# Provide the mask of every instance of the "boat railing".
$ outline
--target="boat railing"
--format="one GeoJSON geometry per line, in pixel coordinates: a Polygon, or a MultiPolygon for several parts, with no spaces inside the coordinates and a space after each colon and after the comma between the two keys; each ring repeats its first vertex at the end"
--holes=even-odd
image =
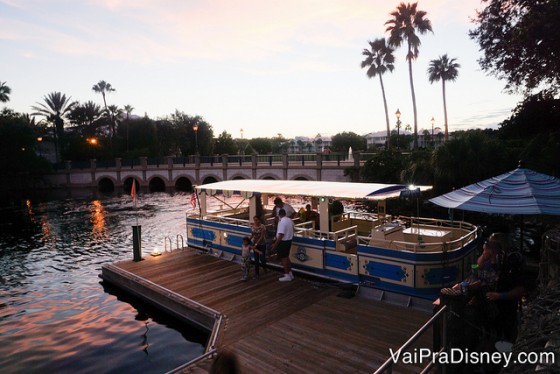
{"type": "Polygon", "coordinates": [[[297,236],[307,237],[312,238],[316,237],[316,231],[314,227],[314,222],[312,221],[308,221],[304,222],[298,223],[294,225],[294,234],[297,236]]]}
{"type": "Polygon", "coordinates": [[[463,221],[445,220],[435,218],[415,217],[399,217],[399,219],[404,220],[409,220],[411,226],[414,225],[422,224],[434,226],[438,226],[448,228],[452,228],[464,230],[476,230],[476,226],[472,224],[463,221]]]}
{"type": "MultiPolygon", "coordinates": [[[[460,249],[477,238],[477,230],[475,226],[471,225],[472,230],[461,236],[459,238],[448,241],[432,242],[433,243],[421,242],[415,242],[400,240],[379,239],[375,239],[369,236],[359,235],[358,238],[358,243],[362,245],[366,245],[403,251],[416,252],[446,252],[460,249]]],[[[466,230],[464,226],[462,230],[466,230]]]]}
{"type": "Polygon", "coordinates": [[[228,216],[216,215],[207,215],[206,217],[205,215],[205,220],[215,222],[225,223],[240,226],[250,226],[250,221],[247,219],[228,216]]]}
{"type": "Polygon", "coordinates": [[[370,221],[374,224],[379,224],[387,222],[397,221],[404,225],[428,225],[467,230],[472,230],[476,229],[476,226],[463,221],[450,220],[446,220],[435,218],[401,216],[382,215],[375,213],[363,212],[349,212],[333,217],[336,217],[335,221],[354,220],[359,220],[370,221]]]}

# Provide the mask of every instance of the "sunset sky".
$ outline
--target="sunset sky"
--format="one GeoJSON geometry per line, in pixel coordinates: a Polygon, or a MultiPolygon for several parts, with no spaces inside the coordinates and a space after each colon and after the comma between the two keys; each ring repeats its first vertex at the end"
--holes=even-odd
{"type": "MultiPolygon", "coordinates": [[[[13,89],[9,102],[1,105],[26,113],[49,92],[60,91],[81,102],[92,100],[102,105],[102,98],[91,89],[100,79],[108,82],[117,90],[107,96],[108,104],[133,105],[135,114],[159,118],[169,115],[177,109],[191,115],[199,115],[212,125],[215,135],[225,130],[237,138],[244,129],[244,137],[300,136],[333,135],[343,131],[352,131],[360,135],[386,129],[379,79],[368,79],[360,65],[363,49],[368,47],[367,41],[386,36],[384,23],[399,2],[383,0],[157,0],[0,0],[0,80],[13,89]]],[[[458,81],[447,84],[448,111],[450,130],[493,127],[508,117],[520,98],[503,92],[504,83],[482,72],[476,60],[480,57],[477,44],[468,37],[468,30],[475,27],[470,20],[482,5],[478,0],[427,0],[419,2],[418,8],[427,12],[434,32],[421,36],[420,56],[413,66],[418,110],[419,129],[431,128],[430,119],[434,115],[437,126],[443,126],[442,83],[429,84],[426,71],[430,61],[446,53],[461,64],[458,81]]],[[[390,118],[394,127],[396,109],[401,109],[403,125],[413,124],[412,106],[405,50],[401,48],[394,53],[397,59],[395,71],[384,76],[390,118]]]]}

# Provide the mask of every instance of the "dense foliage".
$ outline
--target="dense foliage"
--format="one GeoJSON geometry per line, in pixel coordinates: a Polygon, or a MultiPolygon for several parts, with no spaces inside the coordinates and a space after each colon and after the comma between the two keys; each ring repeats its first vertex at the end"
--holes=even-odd
{"type": "Polygon", "coordinates": [[[215,151],[219,154],[239,154],[239,147],[230,134],[225,131],[223,131],[218,137],[215,142],[215,151]]]}
{"type": "Polygon", "coordinates": [[[16,190],[33,187],[35,179],[42,173],[50,170],[50,164],[38,155],[36,151],[39,145],[37,141],[37,126],[30,122],[28,117],[4,108],[0,113],[0,150],[0,185],[2,190],[9,188],[16,190]]]}
{"type": "Polygon", "coordinates": [[[560,17],[560,0],[483,0],[485,8],[477,13],[475,20],[476,28],[470,31],[471,38],[477,41],[483,54],[479,62],[482,68],[507,82],[506,88],[512,90],[521,90],[529,93],[535,89],[540,90],[545,86],[558,94],[560,87],[560,34],[558,30],[558,21],[560,17]]]}
{"type": "Polygon", "coordinates": [[[351,146],[353,151],[364,151],[367,149],[366,138],[357,134],[353,132],[344,132],[337,134],[332,137],[331,150],[335,152],[348,152],[351,146]]]}

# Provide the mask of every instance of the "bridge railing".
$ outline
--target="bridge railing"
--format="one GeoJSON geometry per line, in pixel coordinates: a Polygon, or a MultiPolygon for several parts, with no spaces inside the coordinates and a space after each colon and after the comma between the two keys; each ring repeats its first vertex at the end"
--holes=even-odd
{"type": "Polygon", "coordinates": [[[158,167],[161,165],[166,166],[168,165],[167,160],[167,158],[147,158],[146,160],[146,164],[150,166],[154,166],[158,167]]]}
{"type": "Polygon", "coordinates": [[[371,158],[375,154],[355,152],[353,156],[346,153],[332,153],[328,154],[312,153],[290,154],[264,154],[242,155],[194,155],[171,157],[161,157],[155,158],[141,157],[133,159],[123,159],[119,158],[111,159],[98,159],[71,161],[68,160],[52,166],[55,170],[72,169],[96,169],[120,168],[163,167],[167,167],[171,165],[195,166],[202,165],[232,165],[247,166],[252,165],[256,166],[291,165],[311,166],[320,163],[341,166],[350,166],[357,163],[361,164],[371,158]]]}
{"type": "Polygon", "coordinates": [[[121,162],[122,167],[130,168],[134,168],[136,166],[140,166],[141,164],[141,160],[139,159],[122,159],[121,162]]]}

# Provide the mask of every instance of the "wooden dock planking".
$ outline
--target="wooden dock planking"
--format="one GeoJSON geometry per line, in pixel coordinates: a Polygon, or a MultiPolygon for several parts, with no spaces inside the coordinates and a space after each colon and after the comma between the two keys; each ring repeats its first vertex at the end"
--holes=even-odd
{"type": "MultiPolygon", "coordinates": [[[[389,357],[389,348],[397,349],[429,318],[428,314],[410,309],[356,297],[349,299],[335,296],[338,290],[331,286],[307,281],[298,277],[292,282],[278,282],[279,272],[269,271],[258,280],[240,281],[241,273],[239,264],[208,256],[200,255],[190,250],[179,250],[156,257],[149,256],[141,262],[123,261],[114,265],[224,314],[226,319],[218,341],[218,350],[227,349],[235,352],[244,373],[342,372],[371,373],[389,357]]],[[[395,372],[413,373],[420,372],[420,368],[395,366],[395,372]]],[[[427,333],[420,341],[419,346],[431,348],[431,334],[427,333]]],[[[198,364],[198,370],[209,370],[210,364],[209,360],[198,364]]]]}
{"type": "MultiPolygon", "coordinates": [[[[277,372],[372,372],[386,360],[389,355],[389,348],[396,349],[426,321],[427,315],[423,313],[409,310],[401,307],[374,302],[373,309],[370,301],[357,298],[345,299],[334,296],[329,296],[305,309],[293,314],[233,345],[229,349],[243,356],[254,351],[252,360],[248,362],[254,369],[247,371],[257,373],[259,365],[270,365],[272,361],[277,372]],[[352,315],[356,308],[369,312],[380,312],[389,317],[357,321],[352,315]],[[405,325],[409,330],[405,330],[399,325],[398,320],[389,325],[382,323],[387,320],[408,318],[405,325]],[[380,328],[386,330],[391,330],[391,334],[380,337],[377,332],[380,328]],[[332,304],[342,305],[342,308],[331,309],[332,304]]],[[[394,372],[420,372],[420,368],[410,367],[397,367],[394,372]]],[[[430,347],[431,337],[428,333],[420,342],[420,346],[430,347]]]]}

